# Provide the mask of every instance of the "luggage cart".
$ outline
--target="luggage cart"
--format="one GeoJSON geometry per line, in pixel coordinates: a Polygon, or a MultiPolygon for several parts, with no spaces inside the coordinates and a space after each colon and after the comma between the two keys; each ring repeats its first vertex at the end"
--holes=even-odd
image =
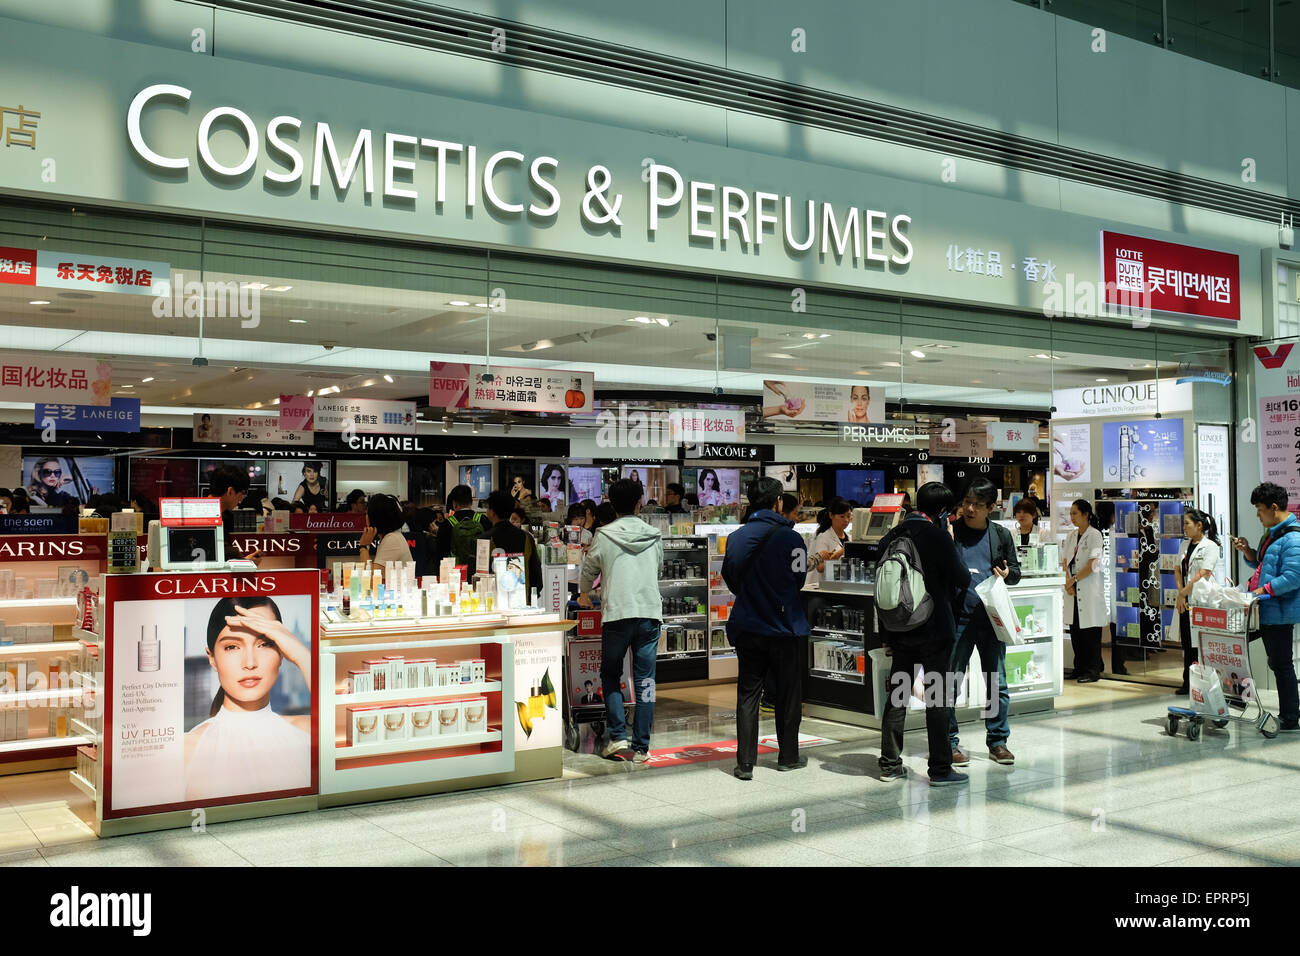
{"type": "Polygon", "coordinates": [[[1232,721],[1250,724],[1266,738],[1276,738],[1280,726],[1277,717],[1266,710],[1254,691],[1254,681],[1250,672],[1248,635],[1250,627],[1258,619],[1258,600],[1245,607],[1224,609],[1191,607],[1190,621],[1198,647],[1200,663],[1213,668],[1219,675],[1227,710],[1224,714],[1212,713],[1208,701],[1192,699],[1192,707],[1168,706],[1167,729],[1170,736],[1176,736],[1181,723],[1186,722],[1187,740],[1195,741],[1200,738],[1202,728],[1207,721],[1218,729],[1223,729],[1232,721]]]}
{"type": "MultiPolygon", "coordinates": [[[[581,751],[583,738],[582,727],[588,725],[597,741],[605,735],[606,710],[603,698],[583,703],[584,696],[582,692],[588,679],[593,682],[593,694],[598,698],[602,690],[599,672],[601,656],[601,618],[599,608],[589,609],[579,608],[576,601],[570,601],[569,611],[578,621],[578,627],[566,633],[563,664],[564,684],[564,746],[575,753],[581,751]]],[[[630,723],[633,698],[631,691],[631,655],[630,651],[625,659],[622,683],[627,717],[630,723]]]]}

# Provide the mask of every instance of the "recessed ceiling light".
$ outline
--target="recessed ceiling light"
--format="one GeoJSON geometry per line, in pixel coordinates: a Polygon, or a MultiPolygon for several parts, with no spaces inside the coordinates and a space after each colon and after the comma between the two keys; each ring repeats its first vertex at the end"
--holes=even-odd
{"type": "Polygon", "coordinates": [[[777,359],[782,359],[786,360],[793,359],[792,355],[785,353],[769,353],[767,357],[777,359]]]}
{"type": "Polygon", "coordinates": [[[34,306],[41,306],[50,304],[50,300],[33,300],[28,303],[34,306]]]}
{"type": "Polygon", "coordinates": [[[1108,378],[1096,378],[1095,381],[1099,383],[1104,383],[1108,382],[1108,378]]]}
{"type": "Polygon", "coordinates": [[[395,381],[390,374],[384,374],[383,377],[385,381],[391,384],[395,381]]]}
{"type": "Polygon", "coordinates": [[[805,339],[817,339],[817,333],[807,332],[809,333],[804,333],[802,337],[805,339]]]}
{"type": "Polygon", "coordinates": [[[288,321],[292,324],[306,324],[307,320],[300,318],[293,318],[288,321]]]}
{"type": "Polygon", "coordinates": [[[471,305],[467,300],[452,300],[447,303],[447,305],[455,307],[463,307],[471,305]]]}
{"type": "Polygon", "coordinates": [[[262,291],[269,288],[268,284],[259,282],[246,283],[245,287],[252,290],[262,291]]]}
{"type": "Polygon", "coordinates": [[[314,390],[308,390],[306,394],[309,398],[314,396],[314,390]]]}
{"type": "Polygon", "coordinates": [[[671,323],[669,319],[661,317],[655,318],[655,322],[664,327],[669,327],[671,323]]]}
{"type": "Polygon", "coordinates": [[[142,384],[149,383],[154,381],[154,377],[146,377],[141,380],[142,384]]]}
{"type": "Polygon", "coordinates": [[[885,367],[897,368],[901,367],[901,363],[892,361],[888,361],[880,363],[885,367]]]}
{"type": "Polygon", "coordinates": [[[279,405],[281,402],[281,398],[277,397],[271,401],[270,404],[275,405],[279,405]]]}
{"type": "Polygon", "coordinates": [[[914,349],[909,352],[914,358],[922,359],[926,357],[926,353],[917,349],[914,349]]]}
{"type": "Polygon", "coordinates": [[[830,333],[823,333],[819,335],[818,336],[819,339],[824,339],[832,336],[831,335],[830,333]]]}
{"type": "Polygon", "coordinates": [[[477,307],[482,308],[486,308],[488,307],[488,303],[475,303],[474,306],[477,307]]]}
{"type": "Polygon", "coordinates": [[[652,320],[647,316],[638,316],[630,320],[641,324],[650,324],[652,320]]]}
{"type": "Polygon", "coordinates": [[[129,389],[134,388],[134,385],[126,384],[120,386],[120,388],[125,389],[129,389]]]}
{"type": "Polygon", "coordinates": [[[282,285],[278,286],[268,287],[267,291],[276,292],[285,292],[290,291],[293,287],[290,285],[282,285]]]}

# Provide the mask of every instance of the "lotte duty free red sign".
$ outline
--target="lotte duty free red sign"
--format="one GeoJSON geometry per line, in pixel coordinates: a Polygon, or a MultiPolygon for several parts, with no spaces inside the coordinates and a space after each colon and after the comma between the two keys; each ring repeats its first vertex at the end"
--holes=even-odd
{"type": "Polygon", "coordinates": [[[1130,306],[1149,302],[1151,310],[1199,317],[1239,321],[1241,305],[1238,255],[1111,232],[1103,231],[1101,235],[1102,276],[1106,302],[1111,305],[1130,306]],[[1139,294],[1149,296],[1149,300],[1135,298],[1139,294]]]}

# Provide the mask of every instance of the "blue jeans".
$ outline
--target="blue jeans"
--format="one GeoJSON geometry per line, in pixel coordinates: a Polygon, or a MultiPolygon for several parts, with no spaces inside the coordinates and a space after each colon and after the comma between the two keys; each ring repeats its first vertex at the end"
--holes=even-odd
{"type": "Polygon", "coordinates": [[[624,660],[630,647],[632,651],[634,702],[635,707],[632,732],[632,746],[635,751],[648,752],[654,712],[655,692],[655,673],[660,626],[659,620],[641,618],[628,618],[603,624],[601,679],[611,741],[627,739],[625,703],[621,682],[624,660]]]}
{"type": "MultiPolygon", "coordinates": [[[[991,663],[996,660],[998,710],[995,717],[986,718],[986,743],[989,749],[1006,744],[1009,739],[1009,695],[1005,672],[1005,646],[997,637],[985,613],[981,609],[968,621],[958,620],[956,640],[952,656],[951,671],[955,674],[965,672],[969,666],[972,649],[978,649],[982,666],[988,675],[985,684],[991,698],[991,663]]],[[[949,717],[949,742],[953,750],[960,749],[955,707],[949,717]]]]}
{"type": "Polygon", "coordinates": [[[1300,694],[1293,659],[1293,644],[1294,624],[1262,625],[1260,629],[1263,643],[1267,654],[1268,664],[1274,675],[1279,699],[1279,719],[1284,724],[1291,725],[1300,720],[1300,694]]]}

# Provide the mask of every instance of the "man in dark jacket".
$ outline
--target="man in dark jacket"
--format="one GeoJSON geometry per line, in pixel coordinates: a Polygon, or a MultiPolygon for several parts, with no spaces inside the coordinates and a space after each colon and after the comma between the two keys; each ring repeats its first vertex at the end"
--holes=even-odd
{"type": "MultiPolygon", "coordinates": [[[[1007,745],[1009,738],[1009,694],[1005,673],[1005,645],[997,637],[982,601],[976,591],[977,585],[994,574],[1004,579],[1008,587],[1019,583],[1021,575],[1017,551],[1012,535],[1006,528],[990,522],[989,517],[997,497],[996,489],[987,478],[976,478],[968,487],[960,507],[960,519],[953,525],[954,539],[958,552],[970,573],[970,581],[965,595],[957,610],[956,637],[951,667],[953,674],[964,675],[968,668],[973,648],[978,650],[990,703],[996,691],[998,703],[996,715],[986,718],[986,741],[991,761],[1006,765],[1014,764],[1014,757],[1007,745]]],[[[961,750],[954,710],[950,718],[948,733],[954,767],[969,766],[969,757],[961,750]]]]}
{"type": "Polygon", "coordinates": [[[733,775],[742,780],[750,780],[757,757],[759,710],[765,675],[770,667],[776,686],[775,715],[779,748],[778,769],[783,771],[803,768],[808,761],[798,755],[798,736],[801,714],[799,644],[810,633],[800,594],[807,568],[807,551],[802,537],[793,530],[793,523],[774,510],[783,488],[778,480],[765,477],[752,482],[747,491],[750,504],[749,521],[729,536],[721,574],[736,600],[726,625],[728,638],[737,651],[739,670],[737,688],[737,764],[733,775]]]}
{"type": "Polygon", "coordinates": [[[487,500],[487,519],[491,528],[482,534],[490,541],[493,555],[498,553],[523,555],[526,577],[525,585],[529,589],[542,587],[542,569],[537,548],[530,534],[515,526],[509,519],[515,505],[514,500],[504,489],[491,492],[487,500]]]}
{"type": "Polygon", "coordinates": [[[965,593],[971,578],[944,526],[952,503],[952,492],[940,482],[929,482],[918,489],[916,509],[881,540],[882,555],[897,536],[909,537],[916,549],[926,590],[933,602],[931,618],[914,631],[891,633],[882,623],[882,640],[892,652],[892,664],[882,720],[880,770],[882,780],[897,780],[907,777],[901,756],[905,723],[917,664],[927,678],[926,723],[929,748],[929,773],[931,786],[967,783],[968,776],[953,771],[947,728],[951,717],[950,666],[956,631],[954,605],[965,593]]]}

